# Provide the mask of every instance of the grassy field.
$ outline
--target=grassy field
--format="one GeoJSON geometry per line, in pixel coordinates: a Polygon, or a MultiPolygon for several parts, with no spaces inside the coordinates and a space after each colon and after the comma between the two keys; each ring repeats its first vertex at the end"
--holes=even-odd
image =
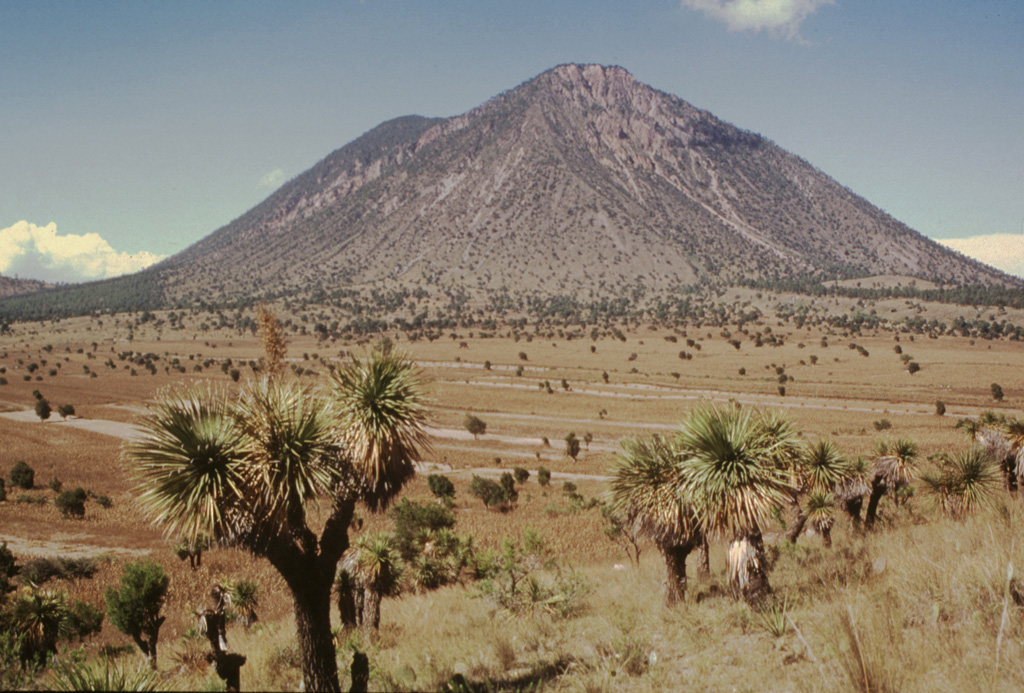
{"type": "MultiPolygon", "coordinates": [[[[654,546],[645,546],[638,567],[605,535],[598,508],[575,510],[560,486],[568,478],[585,498],[600,497],[622,437],[672,431],[692,406],[706,400],[785,410],[809,440],[831,437],[846,456],[866,455],[881,438],[908,437],[918,442],[922,458],[966,445],[954,423],[989,410],[1016,415],[1024,398],[1024,350],[1020,342],[873,331],[853,335],[820,327],[803,329],[774,318],[755,325],[669,330],[644,326],[624,330],[624,338],[565,338],[557,330],[488,337],[461,328],[432,341],[390,335],[431,377],[433,444],[424,461],[445,466],[456,487],[456,530],[491,550],[535,527],[564,566],[579,569],[590,589],[578,613],[566,618],[547,613],[511,617],[467,584],[385,600],[380,635],[358,642],[372,662],[371,688],[436,689],[458,674],[472,684],[511,689],[537,684],[551,690],[783,690],[860,689],[869,676],[872,690],[1013,690],[1024,681],[1022,616],[1008,586],[1007,565],[1024,566],[1018,541],[1024,521],[1017,501],[1007,497],[964,523],[943,518],[921,492],[900,508],[886,501],[881,529],[865,538],[838,522],[831,551],[810,535],[791,547],[779,538],[784,526],[765,528],[776,564],[771,578],[786,616],[779,624],[725,595],[724,543],[712,546],[712,576],[693,579],[686,604],[666,612],[660,602],[661,563],[654,546]],[[510,470],[517,465],[532,471],[514,511],[489,511],[467,491],[474,470],[510,470]],[[563,453],[568,432],[593,437],[575,461],[563,453]],[[476,440],[462,429],[467,413],[484,419],[488,430],[476,440]],[[535,483],[539,465],[558,473],[547,488],[535,483]],[[993,401],[991,384],[1000,383],[1006,398],[993,401]]],[[[289,596],[270,564],[229,548],[212,549],[195,572],[175,556],[170,543],[133,505],[133,484],[121,456],[122,439],[104,422],[130,423],[160,390],[184,382],[212,380],[234,389],[254,376],[249,364],[261,355],[257,338],[226,328],[168,330],[124,316],[14,325],[0,340],[0,475],[22,459],[35,469],[35,489],[9,492],[0,509],[0,534],[21,561],[47,554],[100,556],[95,577],[54,583],[70,595],[102,606],[104,588],[118,580],[125,563],[146,555],[161,563],[171,577],[160,659],[161,674],[170,688],[202,688],[219,683],[197,653],[207,646],[187,637],[213,582],[243,578],[260,581],[260,622],[251,629],[229,626],[229,644],[250,658],[242,673],[243,688],[297,690],[301,682],[289,596]],[[53,505],[52,479],[111,498],[108,510],[90,501],[84,520],[64,520],[53,505]],[[40,421],[32,413],[37,391],[53,405],[74,404],[75,417],[40,421]],[[18,496],[49,499],[40,505],[18,496]]],[[[313,381],[361,346],[292,335],[287,356],[292,369],[313,381]]],[[[107,623],[84,647],[91,657],[101,648],[131,643],[107,623]]],[[[421,475],[402,496],[425,501],[432,498],[421,475]]],[[[388,518],[366,512],[362,533],[389,527],[388,518]]],[[[344,666],[349,651],[342,634],[339,651],[344,666]]]]}

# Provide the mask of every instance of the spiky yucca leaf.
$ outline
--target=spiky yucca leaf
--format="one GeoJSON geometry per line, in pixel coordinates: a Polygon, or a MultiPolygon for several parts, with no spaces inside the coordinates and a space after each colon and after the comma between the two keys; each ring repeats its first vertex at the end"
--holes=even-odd
{"type": "Polygon", "coordinates": [[[802,466],[807,488],[813,491],[831,491],[843,484],[856,474],[855,466],[843,457],[838,448],[832,440],[822,438],[809,446],[806,455],[802,461],[802,466]]]}
{"type": "Polygon", "coordinates": [[[721,535],[727,532],[738,533],[761,527],[773,509],[781,505],[795,490],[787,480],[785,471],[776,466],[778,443],[762,426],[760,418],[736,405],[721,408],[711,405],[693,409],[681,426],[675,441],[681,457],[682,486],[693,505],[705,533],[711,535],[721,535]]]}
{"type": "Polygon", "coordinates": [[[822,527],[831,527],[834,521],[835,512],[835,494],[822,490],[816,490],[808,495],[805,505],[805,512],[808,522],[814,527],[820,531],[822,527]]]}
{"type": "Polygon", "coordinates": [[[949,459],[945,469],[949,479],[949,493],[953,510],[957,516],[969,514],[990,501],[1000,482],[998,468],[989,454],[983,449],[975,447],[956,452],[949,459]]]}
{"type": "Polygon", "coordinates": [[[862,455],[849,461],[849,472],[847,478],[835,488],[835,494],[838,500],[845,501],[868,494],[871,490],[869,478],[872,472],[872,465],[862,455]]]}
{"type": "Polygon", "coordinates": [[[56,661],[51,668],[51,677],[48,682],[52,689],[58,691],[95,691],[110,692],[123,691],[140,692],[157,691],[162,690],[157,672],[145,667],[130,667],[126,664],[107,659],[90,663],[75,662],[69,658],[67,661],[56,661]]]}
{"type": "Polygon", "coordinates": [[[357,576],[358,580],[369,589],[383,596],[394,596],[400,593],[404,566],[395,537],[387,532],[380,532],[362,536],[349,551],[342,563],[342,567],[357,576]]]}
{"type": "Polygon", "coordinates": [[[759,425],[774,446],[772,461],[778,468],[794,470],[799,465],[801,460],[806,454],[805,444],[798,430],[787,415],[777,410],[768,410],[760,415],[759,425]]]}
{"type": "Polygon", "coordinates": [[[191,387],[163,393],[139,421],[142,432],[141,437],[126,444],[126,455],[132,465],[140,503],[170,535],[178,534],[189,541],[206,532],[218,537],[228,534],[231,510],[242,501],[246,467],[242,433],[230,411],[226,393],[214,388],[191,387]]]}
{"type": "Polygon", "coordinates": [[[276,524],[283,529],[287,522],[298,526],[304,523],[306,506],[331,491],[343,474],[345,463],[342,453],[335,444],[334,415],[328,403],[318,392],[296,380],[289,380],[273,377],[263,377],[242,390],[235,412],[237,425],[244,434],[243,447],[249,462],[245,469],[248,513],[260,525],[276,524]]]}
{"type": "Polygon", "coordinates": [[[874,463],[875,474],[881,476],[891,491],[909,482],[917,466],[917,444],[909,439],[881,440],[876,446],[876,457],[874,463]]]}
{"type": "Polygon", "coordinates": [[[669,443],[661,436],[656,435],[643,439],[624,439],[612,473],[609,495],[610,505],[613,511],[634,534],[646,537],[658,543],[677,544],[686,542],[697,530],[698,522],[691,506],[682,491],[676,456],[669,443]]]}
{"type": "Polygon", "coordinates": [[[428,437],[424,429],[426,422],[426,400],[421,373],[408,358],[392,350],[377,349],[366,359],[356,361],[332,373],[332,395],[337,406],[342,445],[350,457],[366,487],[363,498],[373,508],[386,504],[404,485],[414,472],[414,462],[420,459],[421,449],[428,447],[428,437]]]}

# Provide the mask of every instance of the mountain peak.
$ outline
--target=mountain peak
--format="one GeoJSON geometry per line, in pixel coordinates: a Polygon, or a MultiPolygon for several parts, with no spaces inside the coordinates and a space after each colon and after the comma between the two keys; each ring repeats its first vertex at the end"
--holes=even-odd
{"type": "Polygon", "coordinates": [[[565,64],[551,69],[461,115],[444,119],[408,117],[388,121],[333,153],[234,222],[151,270],[169,301],[219,300],[360,286],[469,291],[510,290],[528,295],[580,295],[591,298],[666,291],[708,281],[730,283],[771,279],[845,279],[878,275],[910,276],[942,284],[1018,284],[1015,280],[928,240],[854,194],[806,162],[757,135],[732,126],[674,96],[645,85],[620,66],[565,64]]]}

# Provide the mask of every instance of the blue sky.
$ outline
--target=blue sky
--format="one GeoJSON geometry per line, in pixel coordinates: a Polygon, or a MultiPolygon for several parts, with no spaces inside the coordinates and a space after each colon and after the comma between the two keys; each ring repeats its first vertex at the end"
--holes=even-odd
{"type": "Polygon", "coordinates": [[[640,80],[778,143],[927,236],[946,241],[1024,276],[1024,2],[1014,1],[704,0],[553,2],[414,2],[379,0],[360,2],[23,2],[0,0],[0,163],[0,273],[68,281],[134,270],[159,257],[177,252],[248,210],[285,181],[384,120],[407,114],[446,116],[463,112],[557,64],[575,61],[622,65],[640,80]]]}

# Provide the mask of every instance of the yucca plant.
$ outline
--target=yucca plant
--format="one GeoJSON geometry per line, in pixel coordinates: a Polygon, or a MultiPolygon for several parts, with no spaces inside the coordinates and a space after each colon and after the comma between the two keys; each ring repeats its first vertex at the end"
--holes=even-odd
{"type": "Polygon", "coordinates": [[[20,656],[23,662],[55,652],[58,640],[67,626],[70,610],[65,592],[25,587],[18,594],[9,608],[9,617],[14,631],[22,635],[20,656]]]}
{"type": "Polygon", "coordinates": [[[330,597],[338,562],[349,546],[348,529],[360,500],[382,509],[410,478],[420,450],[426,443],[423,380],[409,359],[390,350],[378,349],[365,358],[335,371],[327,393],[276,374],[245,383],[236,401],[228,398],[224,391],[200,388],[162,394],[141,422],[144,436],[128,445],[125,454],[135,473],[142,507],[172,534],[190,538],[205,532],[219,542],[239,546],[268,559],[283,578],[293,597],[305,688],[310,690],[339,691],[340,686],[330,624],[330,597]],[[309,524],[308,511],[321,503],[328,507],[318,536],[309,524]]]}
{"type": "Polygon", "coordinates": [[[259,608],[259,581],[241,579],[235,581],[229,585],[230,602],[232,606],[238,613],[242,621],[243,626],[248,630],[258,619],[257,609],[259,608]]]}
{"type": "Polygon", "coordinates": [[[998,466],[988,451],[979,447],[974,447],[959,451],[941,461],[938,471],[922,475],[921,479],[924,486],[936,499],[941,509],[952,517],[961,518],[972,513],[980,507],[990,502],[999,482],[998,466]]]}
{"type": "Polygon", "coordinates": [[[773,511],[790,499],[794,489],[787,470],[778,460],[789,453],[790,442],[779,437],[773,428],[766,427],[764,418],[733,404],[723,407],[709,405],[696,408],[685,419],[674,441],[680,461],[681,488],[692,505],[701,530],[709,536],[731,535],[732,541],[729,550],[729,581],[733,591],[751,602],[759,601],[771,591],[767,575],[769,566],[764,552],[761,528],[773,511]]]}
{"type": "Polygon", "coordinates": [[[698,520],[682,489],[677,457],[669,442],[660,435],[644,439],[626,439],[622,441],[622,450],[613,469],[609,495],[609,507],[625,528],[636,536],[645,537],[653,541],[664,559],[666,570],[663,585],[663,601],[667,607],[684,600],[687,583],[686,560],[690,552],[704,541],[698,520]]]}
{"type": "Polygon", "coordinates": [[[879,501],[887,493],[894,493],[909,483],[917,467],[917,444],[909,439],[881,440],[876,446],[873,468],[873,476],[871,492],[865,518],[865,528],[872,529],[876,520],[879,501]]]}
{"type": "Polygon", "coordinates": [[[835,494],[836,500],[850,519],[854,529],[860,530],[862,521],[861,514],[864,499],[871,491],[872,469],[868,460],[861,456],[849,461],[848,477],[836,487],[835,494]]]}
{"type": "Polygon", "coordinates": [[[353,576],[365,590],[362,623],[364,629],[378,630],[380,622],[380,609],[382,598],[386,596],[397,596],[401,591],[401,585],[405,566],[400,554],[395,537],[389,533],[381,532],[361,537],[342,559],[342,567],[348,574],[353,576]]]}
{"type": "Polygon", "coordinates": [[[804,448],[802,455],[796,459],[793,479],[797,489],[793,500],[795,518],[787,532],[787,539],[794,544],[810,518],[805,508],[805,500],[814,495],[819,499],[827,497],[834,502],[834,492],[848,482],[855,474],[855,466],[844,458],[835,443],[828,439],[822,438],[804,448]]]}

